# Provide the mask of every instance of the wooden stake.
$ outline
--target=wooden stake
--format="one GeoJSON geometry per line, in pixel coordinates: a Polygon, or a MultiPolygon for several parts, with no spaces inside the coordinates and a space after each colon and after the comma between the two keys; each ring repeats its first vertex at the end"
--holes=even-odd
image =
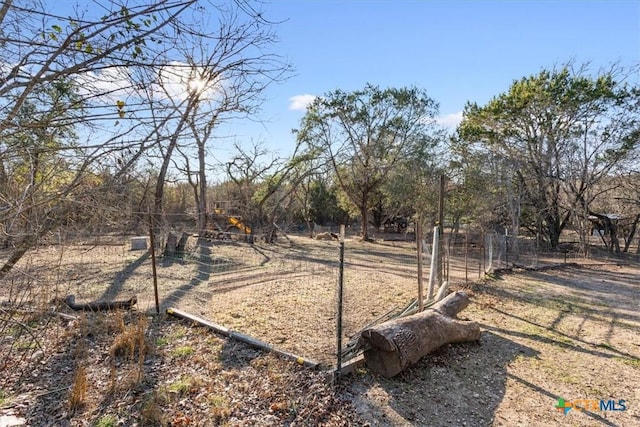
{"type": "Polygon", "coordinates": [[[464,253],[465,273],[465,283],[468,283],[468,243],[469,231],[468,226],[465,231],[464,253]]]}
{"type": "Polygon", "coordinates": [[[422,254],[423,250],[422,241],[423,237],[422,222],[420,214],[416,220],[416,235],[417,257],[418,291],[418,310],[423,312],[424,308],[424,296],[423,273],[423,265],[422,254]]]}
{"type": "Polygon", "coordinates": [[[433,236],[431,260],[429,281],[428,288],[427,299],[430,300],[434,297],[435,290],[435,283],[439,267],[437,263],[439,259],[439,242],[438,225],[433,230],[433,236]]]}

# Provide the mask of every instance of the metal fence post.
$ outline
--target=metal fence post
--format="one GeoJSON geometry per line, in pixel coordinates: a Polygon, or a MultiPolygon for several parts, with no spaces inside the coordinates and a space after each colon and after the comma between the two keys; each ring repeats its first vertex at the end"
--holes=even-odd
{"type": "Polygon", "coordinates": [[[339,253],[339,268],[338,281],[337,304],[337,329],[336,333],[337,337],[337,355],[336,376],[337,380],[340,376],[342,365],[342,353],[343,311],[343,301],[344,279],[344,253],[345,245],[344,241],[345,233],[345,226],[341,225],[340,230],[339,253]]]}
{"type": "Polygon", "coordinates": [[[156,312],[158,314],[160,313],[160,309],[158,289],[157,276],[156,260],[155,249],[155,240],[154,231],[153,216],[149,213],[149,223],[150,243],[150,247],[152,263],[152,271],[153,279],[154,293],[156,312]]]}

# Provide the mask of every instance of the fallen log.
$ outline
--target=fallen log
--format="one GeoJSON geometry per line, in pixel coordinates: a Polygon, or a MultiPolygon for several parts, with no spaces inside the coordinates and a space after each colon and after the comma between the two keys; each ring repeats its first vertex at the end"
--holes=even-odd
{"type": "Polygon", "coordinates": [[[61,301],[74,311],[106,311],[120,309],[131,309],[131,307],[137,303],[137,297],[134,296],[127,300],[117,301],[105,301],[99,302],[79,303],[75,303],[75,295],[69,295],[61,301]]]}
{"type": "Polygon", "coordinates": [[[391,320],[363,331],[361,337],[367,349],[364,353],[367,366],[386,377],[393,377],[406,368],[414,364],[424,356],[445,344],[480,340],[480,328],[476,322],[459,320],[455,316],[469,304],[469,298],[466,293],[459,291],[449,295],[425,311],[401,318],[391,320]]]}
{"type": "Polygon", "coordinates": [[[339,236],[337,233],[327,232],[322,232],[324,233],[319,233],[315,235],[315,239],[318,240],[339,240],[339,236]]]}
{"type": "Polygon", "coordinates": [[[175,308],[169,308],[165,311],[170,315],[202,325],[213,331],[231,339],[235,339],[260,350],[270,352],[295,361],[299,364],[315,369],[319,368],[319,363],[276,348],[269,344],[258,339],[252,337],[248,335],[237,332],[212,322],[199,316],[191,314],[175,308]]]}

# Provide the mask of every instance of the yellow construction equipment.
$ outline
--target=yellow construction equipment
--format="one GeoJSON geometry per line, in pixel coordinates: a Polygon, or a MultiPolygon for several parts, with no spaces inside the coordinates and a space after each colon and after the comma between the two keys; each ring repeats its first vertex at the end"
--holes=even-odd
{"type": "Polygon", "coordinates": [[[238,217],[229,216],[228,219],[229,223],[236,227],[242,231],[246,234],[251,234],[251,228],[242,223],[238,217]]]}

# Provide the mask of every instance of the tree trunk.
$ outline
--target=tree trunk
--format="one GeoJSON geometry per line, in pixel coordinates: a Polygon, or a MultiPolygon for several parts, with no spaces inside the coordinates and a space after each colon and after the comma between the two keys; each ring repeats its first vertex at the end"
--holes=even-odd
{"type": "Polygon", "coordinates": [[[562,230],[560,229],[559,218],[556,216],[548,215],[546,219],[547,223],[547,233],[549,240],[549,242],[551,249],[555,249],[558,247],[562,230]]]}
{"type": "Polygon", "coordinates": [[[0,269],[0,281],[4,278],[20,260],[25,253],[35,245],[40,237],[51,230],[60,223],[61,219],[67,215],[63,205],[61,204],[54,209],[46,213],[44,221],[40,225],[39,229],[33,231],[22,238],[16,245],[8,259],[0,269]]]}
{"type": "Polygon", "coordinates": [[[361,207],[361,219],[362,223],[361,228],[361,232],[363,241],[367,241],[369,240],[368,229],[368,210],[365,203],[365,207],[361,207]]]}
{"type": "Polygon", "coordinates": [[[182,113],[180,120],[175,129],[169,141],[166,151],[163,155],[163,161],[157,179],[154,197],[154,211],[153,213],[155,222],[153,228],[156,235],[160,235],[160,226],[163,215],[162,206],[163,206],[164,190],[166,177],[173,152],[177,145],[179,137],[192,110],[199,100],[191,95],[183,115],[182,113]]]}
{"type": "Polygon", "coordinates": [[[640,222],[640,214],[637,214],[632,222],[630,231],[627,237],[624,239],[625,243],[623,251],[625,253],[627,253],[637,230],[638,223],[640,222]]]}
{"type": "Polygon", "coordinates": [[[612,221],[611,218],[606,215],[596,213],[590,211],[589,214],[598,218],[604,226],[605,230],[604,235],[600,234],[602,239],[609,252],[614,252],[619,254],[621,252],[620,245],[617,234],[618,232],[617,222],[612,221]],[[607,234],[611,240],[608,243],[605,238],[607,234]]]}
{"type": "Polygon", "coordinates": [[[0,188],[6,190],[8,186],[8,175],[7,175],[3,160],[0,157],[0,188]]]}
{"type": "Polygon", "coordinates": [[[620,254],[621,251],[618,236],[618,231],[617,222],[615,223],[609,218],[607,216],[607,224],[610,236],[611,246],[611,252],[615,251],[616,254],[620,254]]]}
{"type": "Polygon", "coordinates": [[[31,247],[32,247],[36,240],[36,238],[32,238],[29,236],[22,241],[18,244],[11,254],[9,258],[0,269],[0,280],[4,278],[14,266],[31,247]]]}
{"type": "Polygon", "coordinates": [[[159,172],[154,195],[154,208],[153,212],[154,220],[154,235],[160,235],[160,228],[163,218],[163,207],[164,191],[166,176],[169,167],[172,154],[177,142],[177,137],[172,139],[168,146],[159,172]]]}
{"type": "Polygon", "coordinates": [[[204,142],[198,142],[198,149],[199,171],[199,197],[197,206],[198,214],[198,232],[201,236],[205,234],[207,223],[207,194],[206,165],[205,160],[206,152],[204,142]]]}
{"type": "Polygon", "coordinates": [[[466,293],[459,291],[451,294],[425,311],[406,317],[392,320],[362,331],[361,337],[370,348],[364,352],[366,362],[369,367],[387,377],[393,377],[406,368],[414,364],[424,356],[445,344],[480,340],[480,326],[475,322],[458,320],[455,316],[469,304],[469,299],[466,293]]]}

